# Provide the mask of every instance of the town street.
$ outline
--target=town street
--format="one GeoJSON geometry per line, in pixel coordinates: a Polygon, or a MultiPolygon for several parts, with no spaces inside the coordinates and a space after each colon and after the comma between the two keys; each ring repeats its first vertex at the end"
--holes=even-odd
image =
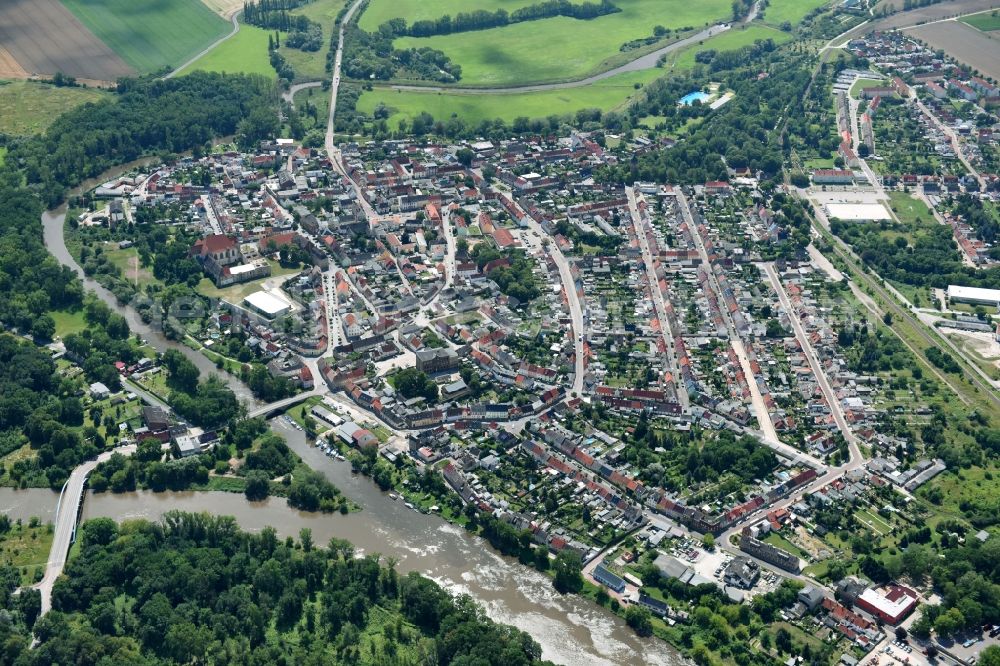
{"type": "Polygon", "coordinates": [[[686,388],[680,384],[681,376],[674,349],[674,339],[676,332],[671,329],[670,323],[656,271],[656,266],[660,264],[652,255],[647,234],[652,231],[648,227],[648,221],[643,219],[638,208],[636,195],[633,187],[626,187],[625,190],[636,235],[642,252],[647,275],[647,283],[652,299],[656,316],[659,323],[663,344],[674,379],[674,387],[679,402],[686,413],[690,408],[690,400],[686,388]]]}
{"type": "Polygon", "coordinates": [[[778,296],[782,307],[788,316],[796,337],[809,364],[814,376],[822,391],[837,425],[848,445],[852,460],[861,459],[861,453],[858,440],[850,429],[843,412],[840,402],[830,384],[827,376],[820,364],[818,358],[802,325],[797,312],[792,306],[785,289],[772,263],[765,263],[760,265],[778,296]]]}
{"type": "MultiPolygon", "coordinates": [[[[575,359],[574,370],[574,381],[571,391],[578,396],[582,396],[584,384],[585,366],[585,353],[583,312],[576,286],[568,261],[554,241],[550,240],[546,249],[559,270],[560,278],[567,301],[571,317],[575,359]]],[[[540,224],[529,215],[525,217],[529,228],[541,238],[548,238],[540,224]]]]}
{"type": "MultiPolygon", "coordinates": [[[[751,395],[752,405],[764,440],[770,445],[777,445],[791,450],[794,455],[802,455],[799,451],[780,442],[760,391],[742,339],[726,307],[720,307],[729,334],[729,338],[742,369],[751,395]]],[[[677,199],[686,223],[688,224],[691,234],[712,288],[720,302],[723,302],[722,290],[715,275],[699,229],[693,218],[685,196],[679,190],[677,199]]]]}

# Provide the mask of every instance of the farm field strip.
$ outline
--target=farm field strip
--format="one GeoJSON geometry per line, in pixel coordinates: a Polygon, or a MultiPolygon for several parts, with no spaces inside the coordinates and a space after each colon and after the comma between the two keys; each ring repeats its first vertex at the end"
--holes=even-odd
{"type": "Polygon", "coordinates": [[[58,0],[4,0],[0,5],[0,43],[21,68],[29,74],[52,75],[59,72],[78,78],[109,81],[135,73],[132,67],[94,34],[58,0]]]}
{"type": "Polygon", "coordinates": [[[199,0],[172,0],[168,3],[157,0],[63,0],[63,4],[86,26],[135,69],[142,72],[152,72],[166,66],[178,66],[228,32],[231,25],[199,0]]]}
{"type": "Polygon", "coordinates": [[[987,34],[960,21],[948,21],[913,28],[907,31],[913,36],[924,41],[932,47],[941,49],[959,61],[967,64],[978,70],[986,77],[1000,78],[1000,44],[987,34]]]}

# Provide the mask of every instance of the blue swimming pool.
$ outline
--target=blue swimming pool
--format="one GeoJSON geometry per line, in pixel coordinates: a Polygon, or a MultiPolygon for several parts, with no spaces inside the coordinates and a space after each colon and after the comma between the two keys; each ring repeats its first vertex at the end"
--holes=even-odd
{"type": "Polygon", "coordinates": [[[679,103],[686,106],[691,105],[695,101],[703,102],[711,96],[703,91],[692,91],[680,99],[679,103]]]}

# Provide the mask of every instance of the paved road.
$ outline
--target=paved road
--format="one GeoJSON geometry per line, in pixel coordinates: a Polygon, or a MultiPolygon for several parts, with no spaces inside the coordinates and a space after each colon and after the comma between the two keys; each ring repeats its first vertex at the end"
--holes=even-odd
{"type": "Polygon", "coordinates": [[[214,49],[222,43],[236,35],[240,29],[240,25],[238,21],[239,12],[235,11],[230,17],[233,27],[230,33],[218,39],[209,46],[166,75],[164,78],[172,78],[184,69],[214,49]]]}
{"type": "Polygon", "coordinates": [[[681,384],[681,374],[675,354],[674,343],[675,331],[671,330],[663,295],[656,272],[656,263],[652,254],[647,234],[652,232],[647,221],[643,219],[638,208],[637,198],[633,187],[626,187],[625,189],[634,229],[641,249],[646,270],[648,287],[653,302],[655,313],[660,325],[661,334],[669,366],[674,377],[673,387],[684,411],[688,412],[690,405],[690,401],[687,391],[681,384]]]}
{"type": "Polygon", "coordinates": [[[712,268],[703,239],[683,193],[678,192],[678,202],[685,220],[689,227],[698,252],[709,279],[709,283],[716,295],[729,334],[729,338],[742,369],[751,395],[751,401],[760,429],[764,435],[764,439],[770,446],[776,444],[789,449],[797,455],[802,455],[797,450],[781,443],[778,437],[750,364],[749,357],[742,339],[730,315],[723,298],[723,292],[712,268]]]}
{"type": "Polygon", "coordinates": [[[860,460],[862,455],[859,446],[859,441],[851,430],[835,393],[830,384],[827,376],[820,364],[808,336],[803,328],[799,317],[792,305],[785,289],[772,263],[766,263],[761,266],[776,292],[782,307],[788,315],[797,338],[805,356],[830,408],[837,426],[847,442],[852,460],[860,460]]]}
{"type": "Polygon", "coordinates": [[[911,87],[910,92],[911,99],[915,100],[917,106],[925,116],[947,136],[948,136],[956,155],[967,170],[971,174],[976,178],[982,191],[986,191],[986,182],[982,175],[974,168],[965,155],[959,138],[956,132],[950,127],[944,123],[921,101],[917,98],[917,94],[915,88],[911,87]]]}
{"type": "Polygon", "coordinates": [[[289,89],[282,93],[282,98],[290,104],[294,105],[294,97],[299,91],[310,88],[322,86],[322,81],[312,81],[310,82],[301,83],[290,86],[289,89]]]}
{"type": "MultiPolygon", "coordinates": [[[[547,251],[552,258],[558,269],[563,289],[566,295],[571,317],[575,359],[574,370],[574,381],[571,391],[578,396],[583,396],[585,369],[583,312],[576,286],[568,261],[556,243],[550,240],[547,247],[547,251]]],[[[529,228],[541,238],[547,238],[546,234],[538,222],[528,214],[527,218],[529,228]]]]}
{"type": "Polygon", "coordinates": [[[74,469],[61,492],[57,509],[53,540],[45,572],[42,580],[33,586],[41,592],[42,602],[42,615],[51,610],[51,596],[54,583],[63,571],[76,530],[78,512],[82,499],[87,477],[100,463],[106,461],[116,452],[128,456],[136,450],[134,444],[102,453],[96,459],[86,462],[74,469]]]}

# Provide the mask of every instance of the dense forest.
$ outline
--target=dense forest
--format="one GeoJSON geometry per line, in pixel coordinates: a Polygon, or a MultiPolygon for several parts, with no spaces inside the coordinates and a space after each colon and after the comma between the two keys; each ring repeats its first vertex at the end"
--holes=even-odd
{"type": "Polygon", "coordinates": [[[988,288],[1000,288],[1000,267],[977,269],[964,264],[955,243],[951,227],[928,221],[910,241],[903,235],[898,235],[890,242],[888,238],[892,232],[906,232],[905,226],[886,221],[874,224],[852,223],[833,219],[830,230],[850,244],[864,262],[888,280],[916,286],[944,288],[951,284],[988,288]]]}
{"type": "Polygon", "coordinates": [[[67,189],[116,165],[128,162],[149,154],[204,150],[213,138],[233,135],[241,147],[248,148],[277,131],[277,94],[272,82],[263,77],[197,72],[192,75],[164,80],[148,79],[124,79],[119,82],[116,99],[84,105],[59,117],[44,134],[10,145],[4,169],[20,171],[30,187],[41,194],[47,203],[54,204],[62,200],[67,189]]]}
{"type": "Polygon", "coordinates": [[[37,622],[39,602],[37,593],[13,596],[18,571],[9,567],[0,570],[0,596],[6,619],[1,625],[5,663],[23,665],[80,664],[186,664],[190,663],[267,664],[436,664],[517,666],[540,663],[540,647],[525,633],[490,621],[469,597],[453,598],[432,581],[412,573],[403,577],[373,554],[359,559],[348,543],[335,539],[323,548],[313,542],[310,530],[303,530],[298,541],[279,539],[271,527],[253,535],[239,530],[233,519],[171,512],[160,523],[132,522],[119,526],[109,519],[94,519],[82,525],[79,551],[53,589],[53,610],[37,622]],[[39,644],[29,651],[32,623],[39,644]]]}
{"type": "MultiPolygon", "coordinates": [[[[68,355],[79,363],[86,381],[119,386],[114,361],[135,362],[141,355],[124,319],[94,298],[85,300],[82,285],[70,269],[60,266],[44,247],[40,217],[45,206],[60,202],[68,189],[109,168],[149,154],[204,149],[212,138],[233,134],[247,147],[276,129],[275,94],[271,83],[255,77],[199,73],[170,80],[141,79],[120,81],[115,99],[80,107],[60,117],[44,135],[9,141],[7,157],[0,169],[0,289],[0,324],[46,343],[55,335],[54,311],[82,312],[86,330],[63,337],[68,355]]],[[[71,469],[107,444],[94,426],[85,426],[76,382],[58,377],[48,353],[3,335],[0,350],[4,371],[0,379],[0,448],[11,451],[27,444],[38,452],[15,463],[6,471],[8,482],[23,485],[60,487],[71,469]]],[[[193,421],[212,427],[230,419],[237,411],[235,398],[229,389],[209,380],[198,384],[189,391],[178,391],[178,410],[193,421]]]]}

